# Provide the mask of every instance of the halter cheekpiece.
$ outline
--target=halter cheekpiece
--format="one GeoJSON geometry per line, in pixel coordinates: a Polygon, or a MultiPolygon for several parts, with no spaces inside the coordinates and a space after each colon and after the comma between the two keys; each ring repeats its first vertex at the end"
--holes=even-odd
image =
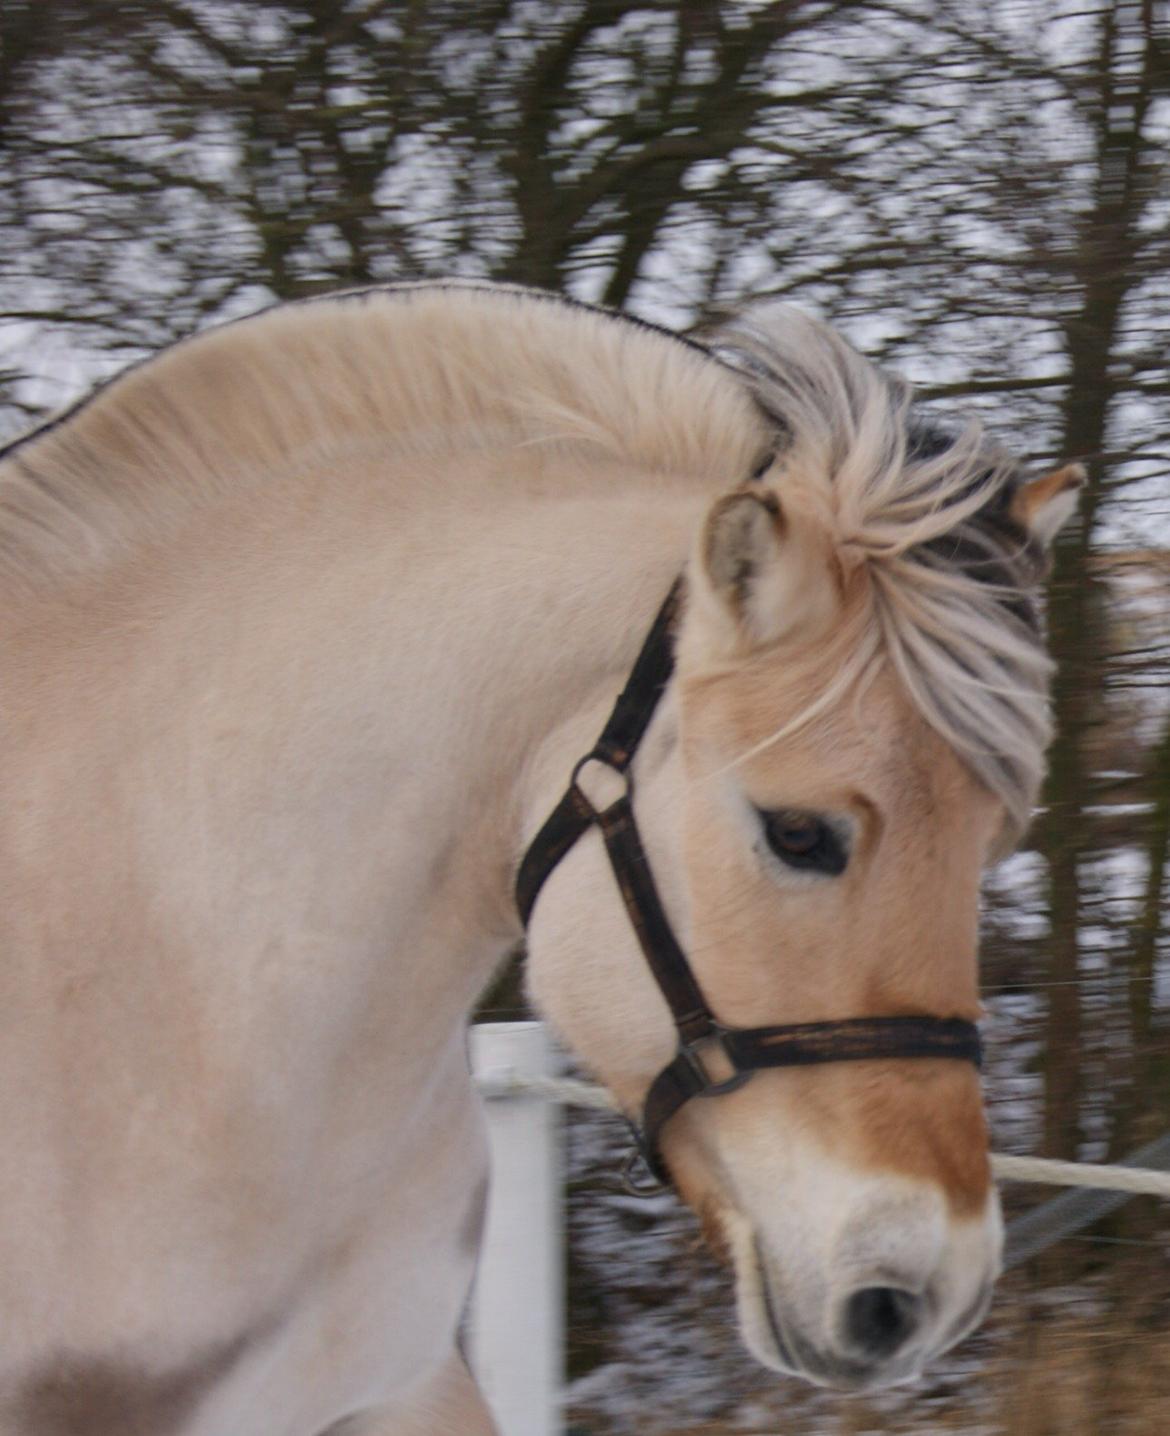
{"type": "Polygon", "coordinates": [[[965,1019],[915,1015],[866,1017],[745,1029],[725,1027],[713,1015],[663,909],[634,817],[630,765],[674,670],[673,631],[683,589],[679,578],[663,604],[596,744],[574,767],[567,790],[529,846],[518,873],[514,895],[526,928],[541,888],[561,859],[592,826],[599,827],[622,899],[645,958],[670,1009],[678,1035],[678,1053],[651,1082],[635,1137],[644,1160],[660,1182],[669,1180],[658,1150],[663,1125],[691,1098],[717,1096],[742,1086],[759,1069],[867,1059],[950,1058],[981,1066],[982,1048],[977,1026],[965,1019]],[[621,795],[604,807],[595,807],[577,780],[590,763],[602,764],[622,781],[621,795]]]}

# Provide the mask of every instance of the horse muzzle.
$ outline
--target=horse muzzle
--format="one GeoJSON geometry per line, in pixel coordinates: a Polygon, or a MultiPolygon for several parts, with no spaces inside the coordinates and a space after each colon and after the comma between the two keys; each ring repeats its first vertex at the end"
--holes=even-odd
{"type": "Polygon", "coordinates": [[[738,1212],[724,1218],[736,1272],[740,1328],[747,1347],[764,1365],[833,1389],[856,1392],[879,1389],[914,1380],[925,1366],[971,1331],[986,1314],[1002,1256],[1002,1224],[994,1197],[981,1217],[954,1221],[931,1192],[918,1198],[855,1209],[840,1229],[822,1238],[820,1259],[815,1254],[818,1233],[795,1221],[788,1231],[771,1221],[768,1235],[738,1212]]]}

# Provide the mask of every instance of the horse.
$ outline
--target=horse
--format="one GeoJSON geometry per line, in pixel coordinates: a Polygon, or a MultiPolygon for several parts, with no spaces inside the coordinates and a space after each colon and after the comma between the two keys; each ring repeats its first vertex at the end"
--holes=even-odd
{"type": "Polygon", "coordinates": [[[1048,547],[1075,504],[1078,468],[1028,473],[967,421],[940,423],[829,328],[772,301],[746,307],[697,338],[517,286],[439,282],[377,287],[280,306],[180,341],[9,446],[0,458],[0,920],[4,957],[0,1071],[1,1431],[7,1436],[323,1436],[488,1436],[496,1427],[461,1357],[459,1328],[480,1241],[489,1160],[464,1035],[477,996],[522,935],[514,886],[525,852],[544,851],[525,903],[531,997],[565,1042],[637,1119],[660,1072],[697,1071],[696,1088],[647,1127],[647,1144],[730,1267],[743,1341],[767,1367],[854,1392],[910,1380],[982,1318],[999,1265],[1002,1235],[970,1028],[978,1015],[977,908],[981,869],[1021,833],[1043,772],[1049,671],[1037,609],[1048,547]],[[855,1023],[921,1033],[921,1050],[878,1044],[735,1072],[735,1033],[849,1036],[855,1023]],[[596,738],[650,630],[658,668],[623,760],[596,738]],[[626,887],[642,876],[687,970],[664,977],[647,957],[626,887]],[[670,982],[702,993],[708,1028],[680,1039],[670,982]],[[637,824],[633,864],[618,865],[603,817],[620,806],[637,824]],[[551,856],[545,829],[569,793],[582,822],[551,856]]]}

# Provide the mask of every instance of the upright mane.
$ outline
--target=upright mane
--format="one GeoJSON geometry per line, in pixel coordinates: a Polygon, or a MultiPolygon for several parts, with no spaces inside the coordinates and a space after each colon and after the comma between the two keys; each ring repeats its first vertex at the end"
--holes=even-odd
{"type": "Polygon", "coordinates": [[[853,687],[861,692],[879,662],[891,661],[920,712],[1006,805],[1013,837],[1026,825],[1041,781],[1050,726],[1047,692],[1051,666],[1042,642],[1036,587],[1046,565],[1042,550],[1011,517],[1011,499],[1023,476],[1017,464],[987,442],[974,419],[944,429],[915,410],[909,385],[880,371],[830,329],[785,305],[765,302],[711,329],[706,338],[713,353],[739,372],[780,435],[781,486],[798,485],[832,534],[845,573],[864,570],[871,598],[869,635],[802,723],[853,687]]]}
{"type": "Polygon", "coordinates": [[[566,445],[662,473],[664,482],[748,474],[769,442],[767,424],[737,379],[693,342],[655,326],[586,305],[510,286],[452,282],[384,286],[288,304],[194,335],[124,372],[66,412],[0,451],[0,585],[58,584],[105,561],[122,546],[167,536],[186,514],[313,459],[341,471],[347,454],[440,452],[483,444],[566,445]]]}

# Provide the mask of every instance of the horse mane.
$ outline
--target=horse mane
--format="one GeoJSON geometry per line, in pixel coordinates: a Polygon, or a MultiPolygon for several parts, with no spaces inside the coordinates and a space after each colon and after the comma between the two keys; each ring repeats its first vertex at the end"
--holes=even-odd
{"type": "Polygon", "coordinates": [[[947,428],[930,421],[915,409],[909,385],[879,370],[829,328],[786,305],[766,302],[732,316],[705,335],[714,354],[736,370],[781,434],[779,488],[810,508],[832,534],[845,574],[861,573],[868,598],[868,631],[816,703],[769,742],[803,725],[852,689],[860,698],[880,663],[891,662],[917,708],[1007,808],[1006,843],[1015,840],[1027,824],[1042,780],[1051,728],[1048,697],[1051,663],[1043,643],[1037,589],[1048,565],[1043,549],[1011,518],[1010,501],[1023,476],[1018,465],[986,440],[979,423],[972,418],[947,428]]]}
{"type": "Polygon", "coordinates": [[[737,380],[697,345],[670,331],[601,309],[518,287],[467,282],[385,285],[286,304],[194,335],[130,368],[60,415],[0,450],[0,581],[18,591],[93,571],[121,548],[165,537],[192,511],[314,458],[343,468],[346,454],[442,452],[478,444],[566,445],[659,472],[665,482],[726,476],[728,485],[750,472],[768,443],[767,424],[737,380]]]}
{"type": "Polygon", "coordinates": [[[891,661],[920,711],[1003,801],[1016,831],[1026,823],[1040,780],[1048,737],[1048,664],[1032,594],[1042,566],[1037,549],[1007,515],[1019,472],[969,423],[945,431],[916,415],[907,386],[879,371],[827,327],[781,304],[754,305],[694,341],[605,310],[510,286],[455,282],[383,286],[289,304],[195,335],[121,374],[65,413],[0,450],[0,582],[14,594],[43,590],[94,570],[134,544],[167,537],[190,512],[314,456],[343,467],[345,455],[400,449],[431,452],[476,442],[559,445],[625,460],[662,475],[663,482],[734,486],[777,449],[781,488],[813,506],[835,538],[844,569],[864,573],[870,595],[865,639],[815,706],[817,712],[852,688],[861,694],[878,663],[891,661]]]}

